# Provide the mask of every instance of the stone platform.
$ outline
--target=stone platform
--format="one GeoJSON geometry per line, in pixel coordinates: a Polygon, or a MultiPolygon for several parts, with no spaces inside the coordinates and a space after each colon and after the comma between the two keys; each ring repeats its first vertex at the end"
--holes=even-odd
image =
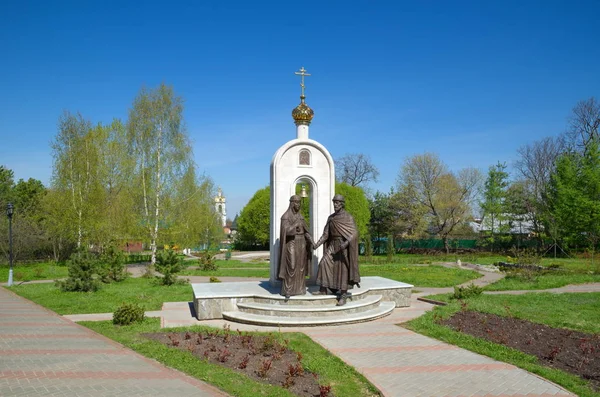
{"type": "Polygon", "coordinates": [[[192,284],[194,296],[194,307],[197,320],[218,319],[223,318],[229,320],[248,324],[281,326],[308,326],[346,324],[373,320],[390,314],[395,307],[409,307],[412,285],[380,277],[363,277],[360,288],[349,290],[349,298],[345,306],[336,306],[336,297],[332,295],[311,295],[319,289],[315,286],[307,288],[307,295],[293,296],[287,300],[279,294],[279,287],[275,287],[266,281],[260,281],[192,284]]]}

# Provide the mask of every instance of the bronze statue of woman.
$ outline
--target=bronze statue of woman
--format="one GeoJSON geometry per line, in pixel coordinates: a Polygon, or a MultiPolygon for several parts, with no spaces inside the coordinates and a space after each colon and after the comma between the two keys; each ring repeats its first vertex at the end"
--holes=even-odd
{"type": "Polygon", "coordinates": [[[301,198],[297,195],[293,195],[290,199],[290,204],[288,209],[281,218],[279,259],[278,266],[278,279],[282,280],[281,294],[287,298],[296,295],[304,295],[306,292],[306,277],[308,274],[308,269],[312,259],[312,252],[313,240],[310,234],[305,220],[300,211],[301,198]]]}

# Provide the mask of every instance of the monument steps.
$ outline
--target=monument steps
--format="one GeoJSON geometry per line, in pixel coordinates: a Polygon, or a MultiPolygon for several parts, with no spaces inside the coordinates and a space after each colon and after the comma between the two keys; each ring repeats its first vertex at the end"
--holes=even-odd
{"type": "Polygon", "coordinates": [[[382,295],[374,295],[362,296],[363,295],[348,299],[346,304],[342,306],[336,306],[336,299],[332,297],[326,301],[323,300],[317,301],[321,304],[309,305],[305,304],[304,300],[287,300],[287,304],[283,303],[272,304],[268,303],[244,302],[237,303],[237,307],[240,312],[250,313],[260,315],[264,315],[286,317],[317,317],[330,316],[343,313],[345,314],[371,310],[379,306],[382,299],[382,295]],[[302,302],[302,304],[294,304],[298,302],[302,302]],[[322,303],[327,301],[328,304],[322,303]]]}
{"type": "Polygon", "coordinates": [[[349,309],[343,309],[347,306],[351,309],[350,303],[340,307],[342,310],[335,311],[328,315],[308,315],[301,317],[285,317],[280,314],[271,315],[250,313],[242,311],[228,311],[222,313],[224,319],[247,324],[266,326],[285,327],[296,327],[334,325],[357,323],[374,320],[391,314],[395,307],[395,302],[381,301],[381,296],[379,299],[379,305],[365,310],[360,310],[356,312],[348,312],[349,309]]]}
{"type": "MultiPolygon", "coordinates": [[[[292,296],[287,299],[278,293],[266,295],[267,294],[256,295],[250,300],[245,302],[251,302],[259,304],[286,306],[294,305],[311,306],[335,306],[337,302],[337,296],[333,294],[323,295],[314,295],[312,294],[318,290],[316,288],[311,290],[307,289],[306,295],[300,295],[292,296]]],[[[368,291],[360,290],[351,290],[350,294],[353,300],[357,300],[367,296],[368,291]]]]}
{"type": "Polygon", "coordinates": [[[266,281],[229,282],[223,283],[200,283],[192,284],[194,295],[194,311],[198,321],[223,318],[234,321],[258,325],[283,326],[311,326],[343,324],[373,320],[388,314],[396,307],[409,307],[412,285],[376,276],[362,277],[361,285],[349,290],[350,297],[344,306],[336,306],[337,301],[335,295],[312,295],[311,292],[319,291],[319,286],[309,286],[308,291],[305,295],[292,296],[287,299],[280,294],[281,287],[266,281]]]}

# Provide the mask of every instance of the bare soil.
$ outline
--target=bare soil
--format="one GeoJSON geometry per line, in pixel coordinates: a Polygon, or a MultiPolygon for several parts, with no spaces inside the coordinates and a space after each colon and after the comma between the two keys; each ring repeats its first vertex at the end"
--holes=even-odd
{"type": "Polygon", "coordinates": [[[548,326],[510,317],[505,317],[487,313],[466,310],[458,312],[448,319],[440,323],[457,331],[516,349],[520,351],[537,357],[540,364],[562,370],[578,376],[589,381],[595,390],[600,390],[600,335],[589,334],[561,328],[553,328],[548,326]]]}
{"type": "Polygon", "coordinates": [[[144,337],[158,341],[172,348],[188,351],[200,359],[230,368],[260,382],[282,386],[297,396],[306,397],[334,397],[329,385],[319,385],[318,375],[304,370],[302,363],[302,355],[288,348],[286,340],[282,345],[272,335],[260,336],[238,331],[233,333],[228,328],[221,332],[186,332],[152,333],[143,334],[144,337]]]}

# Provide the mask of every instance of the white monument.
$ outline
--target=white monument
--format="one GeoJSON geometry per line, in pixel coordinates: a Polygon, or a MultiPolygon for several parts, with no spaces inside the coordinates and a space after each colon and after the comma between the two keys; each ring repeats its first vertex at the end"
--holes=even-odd
{"type": "MultiPolygon", "coordinates": [[[[289,141],[278,149],[272,159],[270,170],[270,192],[271,196],[270,227],[270,285],[277,285],[277,271],[279,251],[279,240],[281,217],[288,208],[290,197],[296,193],[296,185],[305,185],[310,193],[306,200],[309,200],[310,216],[307,220],[311,234],[315,240],[319,238],[325,226],[328,217],[333,211],[332,197],[335,193],[335,175],[333,159],[325,147],[316,141],[309,138],[309,127],[314,115],[313,110],[305,103],[304,86],[304,76],[310,76],[303,67],[296,74],[301,76],[301,103],[291,112],[296,126],[296,138],[289,141]]],[[[322,256],[322,246],[313,255],[312,265],[309,270],[309,284],[314,284],[316,277],[319,261],[322,256]]]]}
{"type": "MultiPolygon", "coordinates": [[[[332,199],[335,191],[334,162],[326,147],[309,138],[309,126],[314,114],[305,102],[304,87],[304,77],[310,75],[302,68],[296,74],[301,76],[301,102],[292,112],[296,127],[296,137],[279,148],[272,159],[270,171],[271,180],[270,245],[270,281],[254,281],[192,284],[195,316],[200,320],[219,318],[249,324],[272,326],[309,326],[356,323],[372,320],[388,315],[396,308],[410,306],[411,285],[379,277],[361,277],[361,287],[352,289],[350,302],[343,306],[336,306],[337,298],[333,295],[313,295],[309,294],[287,297],[281,295],[277,273],[281,216],[288,209],[290,197],[300,191],[307,193],[310,211],[309,228],[315,240],[319,238],[333,209],[332,199]]],[[[314,284],[322,251],[322,246],[315,254],[309,270],[309,284],[314,284]]]]}

